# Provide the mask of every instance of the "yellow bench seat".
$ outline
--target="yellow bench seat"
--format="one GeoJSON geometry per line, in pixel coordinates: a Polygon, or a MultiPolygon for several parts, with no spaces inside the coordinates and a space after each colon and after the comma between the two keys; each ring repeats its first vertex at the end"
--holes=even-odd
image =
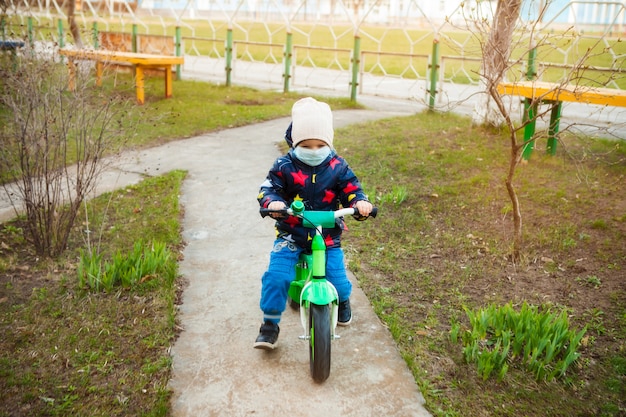
{"type": "Polygon", "coordinates": [[[97,85],[101,85],[101,81],[104,64],[130,64],[134,66],[137,103],[142,104],[145,102],[144,81],[144,69],[161,69],[165,70],[165,97],[170,98],[173,92],[172,83],[172,65],[179,65],[184,63],[184,57],[128,52],[111,51],[107,50],[62,49],[58,52],[68,58],[68,66],[70,74],[70,89],[74,89],[75,71],[74,60],[91,60],[96,62],[96,81],[97,85]]]}

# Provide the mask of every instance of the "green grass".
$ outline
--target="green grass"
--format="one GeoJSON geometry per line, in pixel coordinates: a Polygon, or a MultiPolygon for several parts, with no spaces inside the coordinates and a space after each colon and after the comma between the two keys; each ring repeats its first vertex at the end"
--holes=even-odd
{"type": "Polygon", "coordinates": [[[348,243],[349,262],[379,316],[386,322],[426,398],[429,411],[438,416],[535,416],[622,415],[626,406],[623,400],[625,377],[616,369],[598,362],[621,363],[625,356],[623,305],[626,295],[622,283],[626,266],[624,245],[615,244],[626,237],[626,227],[616,194],[623,194],[615,181],[626,173],[624,147],[601,141],[594,142],[596,162],[577,163],[590,148],[575,137],[565,135],[556,158],[535,153],[530,163],[519,167],[515,182],[521,199],[524,228],[523,261],[516,266],[509,263],[512,223],[504,182],[507,160],[506,139],[498,132],[469,126],[469,120],[453,115],[422,114],[364,125],[336,134],[342,149],[380,208],[379,218],[352,229],[348,243]],[[478,310],[493,304],[503,306],[511,301],[515,307],[524,302],[546,309],[567,313],[575,330],[588,325],[589,332],[581,345],[581,357],[560,382],[540,382],[515,359],[506,360],[508,370],[500,382],[496,375],[484,381],[475,364],[465,363],[461,343],[449,341],[450,330],[471,328],[463,309],[478,310]],[[398,189],[402,186],[403,203],[393,203],[398,189]],[[572,170],[587,176],[584,182],[572,176],[572,170]],[[620,288],[613,292],[607,287],[615,285],[620,288]],[[613,269],[607,271],[607,259],[613,269]]]}
{"type": "MultiPolygon", "coordinates": [[[[229,88],[221,85],[192,81],[173,81],[173,97],[167,100],[163,99],[163,79],[159,76],[146,78],[146,104],[132,108],[126,123],[132,134],[127,138],[129,146],[143,146],[166,142],[171,140],[196,136],[206,132],[241,126],[246,124],[259,122],[290,115],[291,105],[300,95],[291,93],[281,94],[242,87],[229,88]]],[[[130,74],[119,74],[109,71],[104,83],[104,89],[112,94],[121,94],[129,101],[134,100],[135,94],[134,83],[130,74]]],[[[333,108],[358,108],[349,99],[337,98],[325,98],[333,108]]]]}
{"type": "MultiPolygon", "coordinates": [[[[206,132],[236,127],[290,115],[292,103],[302,96],[294,93],[281,94],[242,87],[230,87],[202,82],[174,80],[173,85],[173,98],[163,100],[163,80],[161,75],[146,76],[145,85],[146,104],[141,106],[128,106],[128,113],[123,119],[124,127],[128,133],[124,142],[127,147],[143,147],[178,139],[196,136],[206,132]]],[[[124,71],[117,73],[111,69],[106,69],[101,89],[104,94],[118,95],[131,104],[135,102],[135,92],[134,81],[130,73],[124,71]]],[[[361,107],[346,98],[323,98],[335,109],[361,107]]],[[[9,116],[6,111],[0,108],[0,118],[9,116]]]]}

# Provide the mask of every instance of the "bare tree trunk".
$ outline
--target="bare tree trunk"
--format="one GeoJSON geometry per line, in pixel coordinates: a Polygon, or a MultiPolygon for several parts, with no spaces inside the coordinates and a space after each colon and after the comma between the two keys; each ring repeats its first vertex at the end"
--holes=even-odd
{"type": "Polygon", "coordinates": [[[508,67],[508,60],[510,56],[513,33],[518,19],[521,7],[521,0],[499,0],[494,19],[493,29],[490,33],[486,51],[484,51],[483,60],[483,64],[485,67],[484,76],[497,84],[503,77],[508,67]]]}
{"type": "Polygon", "coordinates": [[[76,4],[76,0],[68,0],[68,22],[71,33],[75,44],[77,48],[82,49],[83,47],[80,31],[76,22],[75,15],[76,4]]]}
{"type": "Polygon", "coordinates": [[[509,168],[505,182],[508,194],[512,204],[513,219],[514,227],[512,262],[519,262],[522,243],[522,216],[520,203],[513,182],[515,171],[520,159],[522,147],[517,146],[514,132],[511,135],[511,151],[509,164],[509,168]]]}
{"type": "Polygon", "coordinates": [[[476,104],[472,113],[472,123],[475,125],[484,125],[499,126],[503,123],[502,116],[494,107],[494,103],[488,89],[486,80],[482,76],[479,81],[479,90],[481,93],[478,97],[476,104]]]}
{"type": "Polygon", "coordinates": [[[492,27],[487,29],[490,33],[487,42],[483,47],[483,53],[482,70],[480,82],[481,91],[485,91],[488,94],[481,94],[479,101],[475,107],[473,115],[473,123],[478,124],[486,124],[499,125],[502,120],[495,109],[490,92],[493,86],[497,86],[504,76],[509,66],[508,62],[511,52],[512,38],[521,7],[521,0],[499,0],[497,6],[492,27]]]}
{"type": "MultiPolygon", "coordinates": [[[[513,35],[521,8],[521,0],[499,0],[494,18],[493,25],[490,30],[487,42],[483,49],[483,58],[481,80],[481,85],[485,87],[484,101],[480,103],[483,119],[480,123],[501,123],[503,116],[510,132],[510,152],[509,169],[505,181],[508,194],[512,204],[514,228],[513,253],[512,257],[515,262],[519,260],[522,242],[522,215],[519,200],[513,182],[516,168],[519,163],[521,148],[517,142],[517,132],[508,112],[505,108],[500,95],[497,90],[497,86],[503,79],[509,66],[508,62],[510,57],[513,35]]],[[[478,112],[474,111],[474,121],[478,112]]]]}
{"type": "Polygon", "coordinates": [[[491,84],[491,88],[485,94],[491,99],[509,130],[510,151],[509,162],[509,168],[505,179],[505,183],[512,206],[514,230],[512,261],[517,262],[520,258],[522,242],[522,216],[520,203],[513,182],[517,166],[520,164],[523,146],[518,143],[517,136],[517,132],[524,127],[516,128],[514,122],[501,97],[497,90],[497,84],[491,84]]]}

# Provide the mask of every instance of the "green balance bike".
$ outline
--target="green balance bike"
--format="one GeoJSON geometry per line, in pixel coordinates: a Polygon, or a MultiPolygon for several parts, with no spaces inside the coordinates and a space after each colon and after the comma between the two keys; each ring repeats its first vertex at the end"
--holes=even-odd
{"type": "MultiPolygon", "coordinates": [[[[323,382],[330,376],[331,356],[331,341],[340,337],[335,332],[337,324],[339,299],[336,289],[326,278],[326,247],[322,234],[322,228],[335,228],[337,218],[351,215],[357,218],[361,217],[356,208],[344,208],[334,211],[307,211],[301,201],[294,201],[289,208],[278,210],[261,209],[260,212],[263,217],[273,213],[277,213],[282,216],[290,215],[300,218],[304,227],[310,228],[315,230],[312,241],[311,253],[302,252],[296,265],[295,272],[295,277],[290,286],[288,294],[292,307],[299,308],[301,323],[305,333],[299,338],[308,341],[309,349],[310,371],[313,379],[317,382],[323,382]]],[[[376,217],[377,211],[375,207],[369,217],[376,217]]]]}

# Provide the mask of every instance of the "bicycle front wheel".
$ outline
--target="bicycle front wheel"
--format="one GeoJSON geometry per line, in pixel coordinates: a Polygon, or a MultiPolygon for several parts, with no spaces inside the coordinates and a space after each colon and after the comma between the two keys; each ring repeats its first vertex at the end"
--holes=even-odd
{"type": "Polygon", "coordinates": [[[316,382],[323,382],[329,377],[331,361],[331,305],[322,305],[310,304],[309,315],[310,344],[309,345],[310,367],[311,375],[316,382]]]}

